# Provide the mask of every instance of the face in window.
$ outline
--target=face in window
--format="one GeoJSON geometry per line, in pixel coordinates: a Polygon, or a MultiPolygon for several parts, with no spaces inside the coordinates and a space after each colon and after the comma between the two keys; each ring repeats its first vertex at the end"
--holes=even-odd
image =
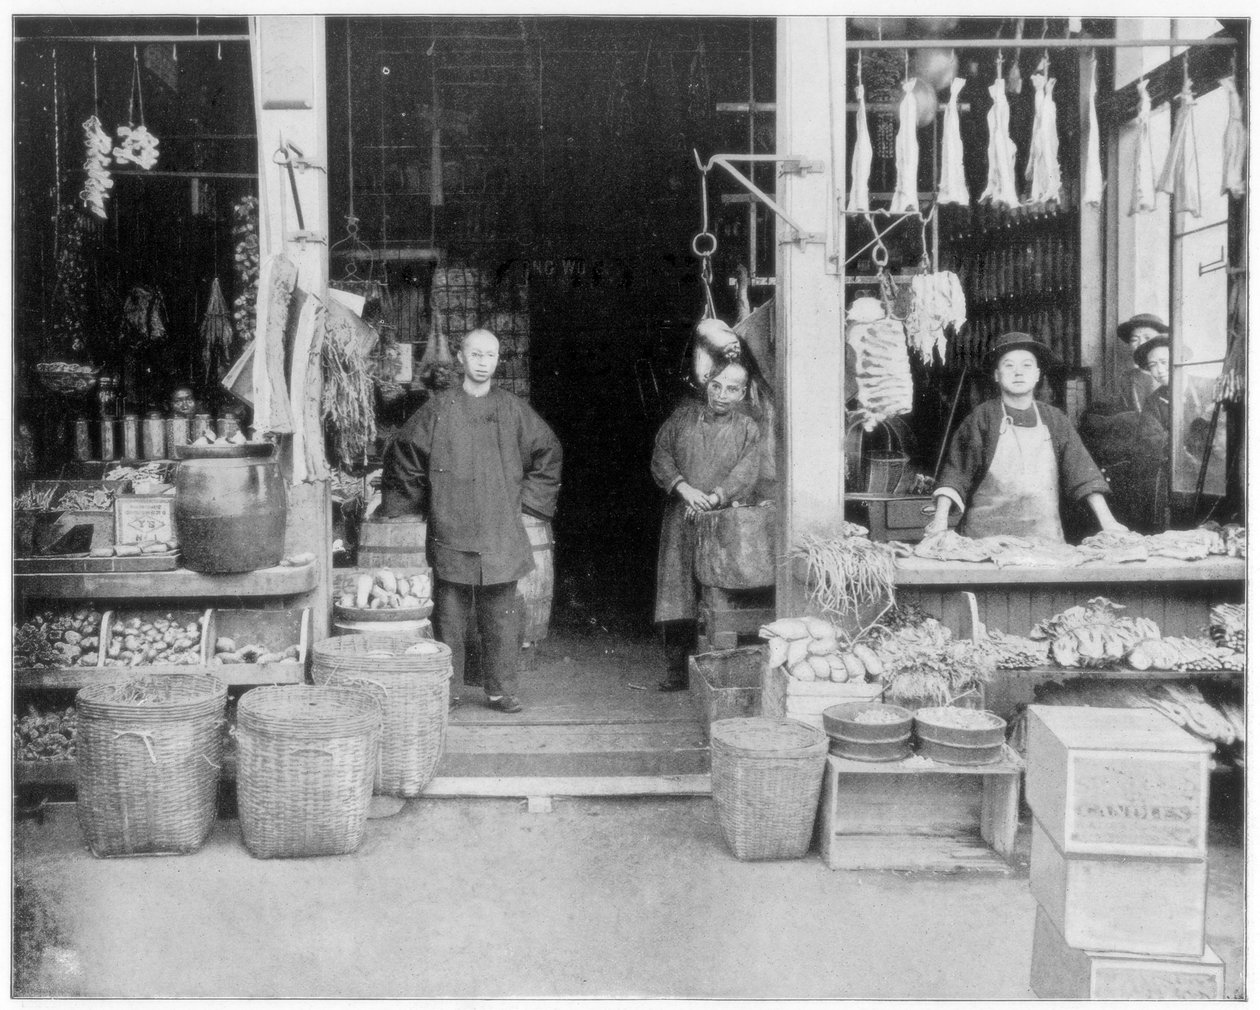
{"type": "Polygon", "coordinates": [[[187,387],[180,387],[173,391],[171,402],[171,409],[175,415],[185,417],[192,417],[196,411],[196,403],[192,390],[187,387]]]}
{"type": "Polygon", "coordinates": [[[1168,347],[1161,346],[1151,350],[1147,356],[1145,368],[1160,386],[1166,385],[1169,379],[1170,369],[1170,355],[1168,347]]]}
{"type": "Polygon", "coordinates": [[[1139,326],[1131,331],[1127,343],[1131,352],[1136,350],[1148,341],[1156,337],[1161,335],[1159,331],[1151,327],[1143,326],[1139,326]]]}
{"type": "Polygon", "coordinates": [[[711,376],[706,384],[706,402],[713,412],[720,415],[729,413],[733,406],[744,398],[747,388],[748,377],[743,365],[733,363],[727,365],[719,372],[711,376]]]}

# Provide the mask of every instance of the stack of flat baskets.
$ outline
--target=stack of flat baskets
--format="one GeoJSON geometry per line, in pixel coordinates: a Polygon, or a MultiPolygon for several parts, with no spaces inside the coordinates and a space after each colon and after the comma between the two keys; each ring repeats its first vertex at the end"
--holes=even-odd
{"type": "Polygon", "coordinates": [[[452,676],[451,652],[447,645],[431,641],[419,647],[415,637],[401,634],[340,635],[315,644],[312,677],[314,683],[357,687],[375,691],[382,705],[383,726],[379,765],[374,788],[380,794],[409,798],[419,796],[432,779],[443,750],[449,710],[450,681],[452,676]],[[407,649],[420,647],[433,650],[422,654],[408,654],[407,649]]]}
{"type": "Polygon", "coordinates": [[[332,855],[353,852],[362,842],[376,769],[381,733],[381,706],[370,693],[352,687],[285,685],[257,687],[242,695],[237,707],[238,770],[237,785],[239,814],[245,846],[258,858],[332,855]]]}
{"type": "Polygon", "coordinates": [[[90,851],[97,857],[149,854],[182,854],[198,850],[213,828],[225,722],[226,685],[211,675],[168,674],[90,685],[77,693],[77,809],[79,822],[90,851]]]}
{"type": "Polygon", "coordinates": [[[710,728],[712,776],[712,791],[723,836],[734,855],[741,860],[800,858],[809,850],[829,744],[823,730],[795,721],[758,717],[715,721],[710,728]]]}

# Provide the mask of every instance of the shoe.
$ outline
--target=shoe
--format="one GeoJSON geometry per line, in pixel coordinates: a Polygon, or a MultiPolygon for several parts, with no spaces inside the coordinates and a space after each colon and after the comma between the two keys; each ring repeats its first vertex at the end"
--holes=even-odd
{"type": "Polygon", "coordinates": [[[681,678],[671,674],[665,679],[659,682],[656,689],[661,692],[677,692],[689,690],[689,684],[686,678],[681,678]]]}
{"type": "Polygon", "coordinates": [[[487,697],[487,707],[504,713],[513,714],[523,711],[523,706],[519,699],[511,695],[506,695],[497,697],[487,697]]]}

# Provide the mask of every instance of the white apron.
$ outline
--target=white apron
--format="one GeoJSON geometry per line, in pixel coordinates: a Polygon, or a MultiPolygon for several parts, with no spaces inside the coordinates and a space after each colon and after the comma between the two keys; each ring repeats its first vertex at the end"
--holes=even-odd
{"type": "Polygon", "coordinates": [[[1036,427],[1016,427],[1004,409],[996,451],[990,467],[962,518],[960,529],[964,535],[975,538],[1001,535],[1021,537],[1056,544],[1065,543],[1059,511],[1059,480],[1058,465],[1050,433],[1034,403],[1037,420],[1036,427]]]}

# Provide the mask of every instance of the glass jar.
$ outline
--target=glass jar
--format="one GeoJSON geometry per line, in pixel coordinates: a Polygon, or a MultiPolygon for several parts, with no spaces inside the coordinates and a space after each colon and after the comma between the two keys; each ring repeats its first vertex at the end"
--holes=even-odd
{"type": "Polygon", "coordinates": [[[109,416],[102,416],[99,421],[100,458],[105,461],[111,461],[119,459],[116,432],[116,420],[109,416]]]}
{"type": "Polygon", "coordinates": [[[189,432],[189,442],[194,443],[200,438],[205,435],[210,427],[210,415],[207,413],[196,413],[192,419],[189,432]]]}
{"type": "Polygon", "coordinates": [[[84,461],[92,458],[92,449],[89,424],[87,418],[79,417],[74,421],[73,452],[75,460],[84,461]]]}
{"type": "Polygon", "coordinates": [[[151,411],[146,416],[143,423],[142,438],[142,444],[143,458],[147,460],[163,459],[165,449],[165,422],[161,413],[157,411],[151,411]]]}
{"type": "Polygon", "coordinates": [[[176,458],[176,447],[183,446],[189,443],[189,418],[179,414],[174,414],[166,419],[166,457],[171,460],[176,458]]]}
{"type": "Polygon", "coordinates": [[[124,459],[135,460],[140,458],[140,428],[138,415],[130,413],[125,415],[122,420],[122,439],[123,447],[122,454],[124,459]]]}

